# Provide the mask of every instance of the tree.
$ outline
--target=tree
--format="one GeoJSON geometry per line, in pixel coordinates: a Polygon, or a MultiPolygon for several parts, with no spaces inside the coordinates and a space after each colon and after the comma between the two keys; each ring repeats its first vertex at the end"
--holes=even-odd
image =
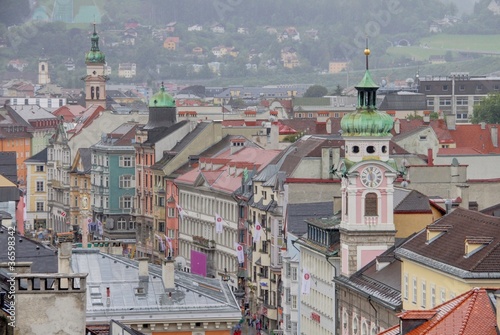
{"type": "Polygon", "coordinates": [[[309,87],[304,94],[304,97],[322,97],[328,94],[328,92],[327,88],[321,85],[313,85],[309,87]]]}
{"type": "Polygon", "coordinates": [[[472,118],[472,123],[486,122],[487,123],[496,124],[500,123],[500,93],[492,93],[494,94],[489,94],[486,98],[482,100],[480,104],[474,106],[474,114],[472,118]]]}
{"type": "Polygon", "coordinates": [[[344,89],[343,88],[340,84],[337,84],[336,88],[334,90],[332,95],[339,96],[341,96],[343,92],[344,89]]]}
{"type": "Polygon", "coordinates": [[[29,4],[29,0],[2,0],[2,10],[0,10],[0,21],[8,27],[9,26],[21,24],[29,15],[30,11],[29,4]]]}

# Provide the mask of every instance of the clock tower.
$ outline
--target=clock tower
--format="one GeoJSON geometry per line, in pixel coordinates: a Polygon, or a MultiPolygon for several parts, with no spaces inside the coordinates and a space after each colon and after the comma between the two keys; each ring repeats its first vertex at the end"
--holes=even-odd
{"type": "Polygon", "coordinates": [[[99,37],[96,31],[96,26],[94,23],[94,29],[91,38],[91,50],[85,54],[85,61],[87,70],[86,75],[82,78],[85,83],[85,107],[87,108],[93,105],[99,105],[106,109],[106,81],[109,79],[105,73],[105,54],[99,50],[99,37]]]}
{"type": "Polygon", "coordinates": [[[370,51],[367,46],[364,52],[366,57],[366,70],[363,78],[356,88],[358,92],[357,108],[355,112],[345,115],[341,121],[342,135],[345,141],[345,157],[340,163],[340,169],[342,173],[342,185],[341,189],[342,203],[342,215],[340,227],[341,259],[341,273],[345,276],[349,276],[364,266],[388,248],[394,245],[395,228],[393,214],[393,202],[394,182],[397,176],[397,167],[395,161],[389,157],[389,143],[392,136],[390,132],[393,126],[393,117],[376,109],[376,92],[378,87],[373,80],[368,69],[368,58],[370,51]]]}

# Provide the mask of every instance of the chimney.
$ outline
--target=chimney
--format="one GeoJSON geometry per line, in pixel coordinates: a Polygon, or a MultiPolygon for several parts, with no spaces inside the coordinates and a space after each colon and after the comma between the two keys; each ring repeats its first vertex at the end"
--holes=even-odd
{"type": "Polygon", "coordinates": [[[430,147],[428,150],[427,159],[428,166],[434,166],[433,157],[433,151],[430,147]]]}
{"type": "Polygon", "coordinates": [[[492,125],[490,129],[492,144],[494,147],[498,147],[498,129],[496,125],[493,126],[492,125]]]}
{"type": "Polygon", "coordinates": [[[245,146],[245,141],[247,141],[243,138],[235,138],[230,141],[230,149],[231,154],[235,154],[236,152],[240,150],[245,146]]]}
{"type": "Polygon", "coordinates": [[[429,123],[430,121],[430,111],[426,110],[428,111],[424,111],[423,114],[424,114],[423,119],[424,123],[429,123]]]}
{"type": "Polygon", "coordinates": [[[145,281],[149,280],[148,262],[148,258],[140,258],[138,259],[139,265],[139,279],[141,280],[145,280],[145,281]]]}
{"type": "Polygon", "coordinates": [[[109,307],[110,307],[111,303],[110,292],[110,287],[107,287],[106,290],[106,306],[109,307]]]}
{"type": "Polygon", "coordinates": [[[461,185],[457,185],[459,196],[462,200],[461,204],[460,202],[460,207],[467,209],[469,209],[469,185],[463,184],[459,184],[461,185]]]}
{"type": "Polygon", "coordinates": [[[72,246],[71,242],[63,242],[62,244],[61,242],[58,252],[58,273],[65,274],[70,274],[71,272],[71,268],[70,268],[72,252],[72,246]]]}
{"type": "Polygon", "coordinates": [[[486,128],[486,123],[484,122],[480,122],[480,124],[481,130],[485,130],[486,128]]]}
{"type": "Polygon", "coordinates": [[[400,134],[400,120],[398,119],[396,119],[394,123],[394,130],[396,134],[400,134]]]}
{"type": "MultiPolygon", "coordinates": [[[[71,266],[72,246],[72,242],[64,242],[60,244],[58,252],[58,273],[63,274],[71,274],[71,266]]],[[[68,289],[69,283],[67,278],[61,278],[59,285],[61,289],[68,289]]]]}
{"type": "Polygon", "coordinates": [[[171,257],[167,257],[162,263],[162,277],[163,283],[165,290],[170,292],[174,290],[175,288],[175,282],[174,277],[175,279],[174,266],[174,261],[171,257]]]}
{"type": "Polygon", "coordinates": [[[456,118],[454,114],[448,114],[444,117],[446,117],[446,122],[448,131],[449,130],[456,130],[456,118]]]}

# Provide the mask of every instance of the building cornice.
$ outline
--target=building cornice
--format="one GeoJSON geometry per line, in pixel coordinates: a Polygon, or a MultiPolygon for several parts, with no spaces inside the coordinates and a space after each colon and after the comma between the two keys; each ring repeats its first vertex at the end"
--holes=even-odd
{"type": "Polygon", "coordinates": [[[397,256],[419,264],[439,271],[445,273],[455,276],[462,279],[500,279],[500,272],[474,272],[462,269],[421,255],[415,252],[402,248],[395,250],[396,256],[397,256]]]}

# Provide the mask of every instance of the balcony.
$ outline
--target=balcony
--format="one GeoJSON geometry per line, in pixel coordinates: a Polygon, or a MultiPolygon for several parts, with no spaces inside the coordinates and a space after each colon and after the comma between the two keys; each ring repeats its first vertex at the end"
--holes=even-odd
{"type": "Polygon", "coordinates": [[[50,183],[52,187],[53,188],[58,189],[62,189],[63,187],[63,186],[62,182],[58,180],[52,179],[51,181],[50,179],[48,183],[50,183]]]}
{"type": "Polygon", "coordinates": [[[378,216],[365,216],[364,219],[366,225],[376,225],[378,222],[378,216]]]}
{"type": "Polygon", "coordinates": [[[193,243],[206,250],[215,250],[216,246],[216,242],[214,240],[210,240],[201,236],[193,236],[193,243]]]}

